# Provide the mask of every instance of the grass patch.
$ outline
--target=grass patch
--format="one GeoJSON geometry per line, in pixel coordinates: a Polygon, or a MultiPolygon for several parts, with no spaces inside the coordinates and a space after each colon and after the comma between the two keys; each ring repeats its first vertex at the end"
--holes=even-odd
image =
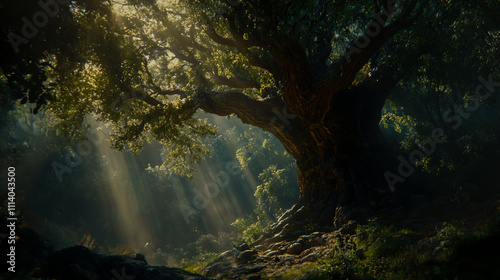
{"type": "Polygon", "coordinates": [[[296,279],[301,276],[306,275],[308,272],[313,271],[314,268],[317,267],[317,264],[306,264],[297,268],[295,267],[291,267],[293,268],[287,270],[286,272],[282,274],[280,279],[285,280],[289,280],[296,279]]]}
{"type": "Polygon", "coordinates": [[[202,253],[191,259],[184,258],[179,266],[180,268],[190,272],[201,274],[202,274],[202,269],[209,263],[217,259],[219,254],[210,252],[211,253],[202,253]]]}

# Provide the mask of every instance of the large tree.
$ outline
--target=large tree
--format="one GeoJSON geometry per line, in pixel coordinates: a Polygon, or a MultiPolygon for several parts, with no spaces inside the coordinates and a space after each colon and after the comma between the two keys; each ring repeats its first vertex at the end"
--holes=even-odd
{"type": "MultiPolygon", "coordinates": [[[[250,1],[124,0],[120,1],[71,1],[67,7],[52,1],[52,10],[56,5],[61,12],[51,19],[65,24],[33,37],[41,45],[52,39],[45,51],[36,53],[36,60],[26,60],[26,51],[42,47],[33,45],[33,41],[11,36],[3,44],[9,44],[18,52],[11,57],[43,71],[44,75],[38,84],[39,92],[32,90],[24,100],[41,104],[51,99],[49,108],[66,121],[66,128],[78,127],[89,113],[111,123],[115,129],[113,141],[114,147],[139,149],[147,138],[154,138],[164,143],[167,150],[166,169],[182,174],[187,174],[207,150],[198,139],[215,133],[214,127],[199,116],[198,110],[221,116],[235,115],[244,122],[270,132],[277,137],[296,161],[300,193],[300,202],[283,217],[273,230],[278,231],[290,221],[311,221],[338,226],[350,218],[365,214],[368,209],[377,205],[390,191],[384,172],[390,160],[386,160],[387,152],[379,126],[382,109],[392,89],[422,63],[423,57],[440,54],[436,47],[447,37],[463,14],[461,4],[447,1],[406,0],[396,1],[298,1],[262,0],[250,1]]],[[[467,12],[484,18],[481,28],[493,22],[495,1],[478,1],[484,9],[467,7],[467,12]]],[[[17,86],[26,76],[8,76],[19,69],[3,68],[4,74],[17,86]]]]}

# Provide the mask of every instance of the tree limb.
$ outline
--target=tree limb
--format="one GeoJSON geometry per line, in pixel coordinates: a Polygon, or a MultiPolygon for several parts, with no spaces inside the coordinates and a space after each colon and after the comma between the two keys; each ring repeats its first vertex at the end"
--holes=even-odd
{"type": "Polygon", "coordinates": [[[423,11],[423,6],[428,0],[423,0],[414,16],[411,16],[419,0],[412,0],[392,22],[386,25],[386,23],[389,19],[393,8],[390,1],[387,0],[381,13],[375,15],[366,28],[363,35],[354,40],[347,48],[343,56],[334,63],[329,66],[320,83],[314,91],[319,93],[309,105],[307,112],[322,112],[319,114],[315,113],[316,116],[323,115],[323,117],[329,112],[333,96],[337,93],[341,92],[349,88],[352,84],[357,74],[361,69],[380,48],[397,33],[413,24],[413,23],[423,11]]]}
{"type": "Polygon", "coordinates": [[[216,74],[212,74],[215,84],[220,85],[225,85],[229,86],[233,88],[241,88],[239,89],[248,88],[260,88],[260,84],[255,81],[236,76],[230,78],[224,77],[216,74]]]}
{"type": "Polygon", "coordinates": [[[342,58],[338,62],[331,65],[326,73],[327,77],[322,80],[326,81],[320,86],[320,90],[327,94],[331,93],[332,89],[338,92],[349,87],[352,83],[357,73],[382,46],[397,33],[402,30],[409,27],[423,11],[423,5],[428,1],[423,2],[413,17],[411,14],[419,0],[412,0],[395,19],[394,21],[387,25],[385,25],[391,13],[391,8],[389,4],[386,4],[382,12],[374,17],[367,26],[363,35],[354,40],[347,48],[342,58]]]}

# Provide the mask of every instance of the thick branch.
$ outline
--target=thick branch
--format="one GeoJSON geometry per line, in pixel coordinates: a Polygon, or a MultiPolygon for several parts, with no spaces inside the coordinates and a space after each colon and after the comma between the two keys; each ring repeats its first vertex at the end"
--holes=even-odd
{"type": "MultiPolygon", "coordinates": [[[[229,26],[229,30],[238,47],[241,48],[248,49],[252,47],[259,47],[267,50],[269,49],[268,45],[264,42],[255,38],[251,40],[247,39],[244,39],[244,33],[237,29],[235,17],[231,15],[227,15],[226,17],[228,20],[229,26]]],[[[239,17],[238,16],[238,21],[240,24],[240,26],[244,26],[243,20],[239,17]]]]}
{"type": "MultiPolygon", "coordinates": [[[[216,43],[222,45],[236,48],[240,53],[244,55],[252,66],[258,67],[268,71],[271,73],[279,80],[281,79],[281,72],[279,68],[274,61],[265,60],[260,58],[253,52],[248,48],[258,46],[262,48],[263,43],[257,43],[254,41],[247,40],[243,40],[243,37],[239,35],[236,35],[235,30],[232,31],[233,35],[240,39],[233,39],[225,38],[216,33],[214,29],[209,28],[205,31],[209,38],[213,40],[216,43]]],[[[267,47],[263,48],[267,50],[267,47]]]]}
{"type": "Polygon", "coordinates": [[[206,47],[197,42],[192,38],[183,34],[174,24],[173,22],[169,20],[165,14],[169,14],[167,13],[169,12],[165,13],[156,5],[152,5],[152,7],[157,14],[161,15],[165,15],[163,16],[158,17],[167,28],[168,32],[176,39],[178,43],[187,48],[189,47],[201,51],[207,51],[206,47]]]}
{"type": "Polygon", "coordinates": [[[159,88],[156,90],[156,94],[161,95],[167,96],[178,95],[182,98],[184,98],[187,96],[185,92],[183,90],[177,89],[175,89],[163,90],[159,88]]]}
{"type": "Polygon", "coordinates": [[[342,92],[351,86],[357,74],[361,69],[379,49],[398,32],[410,26],[423,11],[423,6],[427,1],[423,1],[418,10],[411,16],[419,0],[412,0],[395,19],[394,21],[387,25],[386,24],[391,14],[392,8],[389,3],[392,1],[387,1],[381,13],[376,15],[368,25],[363,35],[353,41],[346,50],[343,56],[337,62],[330,65],[323,77],[321,82],[314,91],[319,93],[310,103],[308,107],[308,112],[316,112],[313,117],[317,120],[321,116],[320,121],[329,112],[333,96],[338,93],[342,92]]]}
{"type": "Polygon", "coordinates": [[[214,29],[208,28],[210,29],[205,30],[205,32],[208,36],[211,39],[215,42],[219,44],[231,47],[236,47],[237,45],[235,41],[231,39],[225,38],[216,33],[214,29]]]}
{"type": "Polygon", "coordinates": [[[213,77],[215,84],[220,85],[225,85],[229,86],[233,88],[260,88],[260,84],[255,81],[246,79],[242,77],[237,76],[229,78],[221,76],[214,74],[213,77]]]}
{"type": "Polygon", "coordinates": [[[327,72],[327,76],[322,80],[326,81],[320,86],[320,91],[324,91],[327,94],[331,94],[333,88],[337,92],[348,88],[352,83],[357,73],[382,46],[397,33],[402,30],[409,27],[423,11],[423,5],[422,3],[415,15],[411,17],[411,14],[419,0],[412,0],[396,18],[393,22],[386,26],[384,26],[391,13],[391,7],[386,6],[382,12],[373,18],[371,22],[368,24],[364,34],[353,41],[346,50],[339,62],[332,64],[327,72]]]}
{"type": "Polygon", "coordinates": [[[304,139],[302,139],[305,128],[300,118],[290,112],[288,108],[277,95],[263,99],[257,100],[237,91],[232,91],[221,93],[204,91],[196,94],[190,98],[183,104],[182,109],[194,111],[199,108],[206,112],[221,116],[236,115],[244,123],[259,127],[270,132],[279,139],[290,154],[297,156],[301,155],[300,146],[295,145],[304,139]]]}
{"type": "Polygon", "coordinates": [[[183,107],[195,107],[204,110],[205,112],[215,114],[221,116],[226,116],[234,114],[244,122],[264,129],[270,131],[272,130],[272,126],[271,122],[274,116],[273,113],[273,108],[278,108],[285,105],[278,98],[270,99],[257,100],[237,91],[231,91],[222,93],[201,91],[187,101],[183,107]]]}
{"type": "Polygon", "coordinates": [[[155,106],[163,105],[164,104],[160,101],[154,98],[148,94],[147,93],[135,90],[133,90],[129,92],[130,96],[133,98],[141,100],[150,105],[155,106]]]}

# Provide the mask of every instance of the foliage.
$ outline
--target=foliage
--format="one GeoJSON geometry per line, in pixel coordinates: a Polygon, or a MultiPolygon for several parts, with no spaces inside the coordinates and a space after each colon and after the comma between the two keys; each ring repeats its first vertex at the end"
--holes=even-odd
{"type": "Polygon", "coordinates": [[[297,197],[297,187],[291,184],[291,181],[294,182],[296,177],[294,173],[296,169],[294,165],[290,165],[284,169],[277,170],[276,165],[271,165],[260,174],[259,177],[263,182],[263,184],[259,185],[255,193],[255,197],[257,198],[258,208],[264,211],[271,216],[277,216],[285,210],[290,207],[297,197]]]}
{"type": "Polygon", "coordinates": [[[305,279],[303,280],[310,279],[308,278],[310,274],[314,273],[314,269],[316,266],[316,264],[305,264],[297,268],[293,267],[289,269],[279,276],[279,279],[285,280],[300,279],[305,279]]]}
{"type": "Polygon", "coordinates": [[[253,242],[268,231],[272,223],[268,216],[261,212],[256,209],[253,213],[243,218],[239,218],[231,224],[234,227],[239,231],[239,238],[244,242],[249,244],[253,242]]]}
{"type": "Polygon", "coordinates": [[[221,252],[227,250],[232,249],[235,244],[234,236],[228,233],[224,232],[220,232],[217,236],[210,234],[201,235],[196,241],[197,249],[201,252],[221,252]]]}
{"type": "MultiPolygon", "coordinates": [[[[136,151],[154,138],[163,144],[165,150],[163,166],[166,172],[189,175],[195,171],[193,166],[210,152],[200,139],[215,135],[214,126],[195,113],[204,98],[197,95],[201,92],[210,93],[215,100],[230,89],[239,89],[247,96],[266,99],[270,89],[283,96],[282,88],[286,75],[280,74],[273,62],[287,47],[286,42],[294,42],[300,46],[309,60],[310,67],[324,70],[338,61],[347,47],[362,34],[374,11],[380,8],[380,1],[332,1],[243,1],[235,3],[230,1],[135,1],[121,0],[104,2],[73,1],[71,5],[61,5],[57,15],[26,44],[21,44],[17,52],[5,35],[2,42],[8,62],[2,63],[2,76],[6,79],[14,99],[36,104],[35,112],[44,106],[65,122],[60,125],[67,132],[79,127],[89,114],[110,122],[113,133],[111,140],[115,148],[136,151]],[[241,44],[251,44],[247,47],[235,44],[221,44],[220,39],[232,38],[241,44]]],[[[499,6],[495,1],[483,1],[481,5],[469,5],[463,9],[460,1],[434,1],[425,6],[423,19],[415,22],[415,27],[394,37],[394,42],[379,50],[372,60],[361,67],[355,83],[369,76],[369,71],[386,62],[394,63],[398,68],[397,58],[413,51],[424,50],[428,54],[410,68],[419,72],[402,84],[402,91],[411,94],[400,94],[407,100],[421,100],[450,91],[459,82],[472,80],[464,74],[461,57],[464,48],[473,53],[465,62],[476,73],[482,72],[492,63],[485,63],[498,47],[498,38],[494,16],[486,12],[499,6]],[[417,86],[422,82],[427,83],[425,88],[417,86]]],[[[19,32],[21,18],[26,14],[33,14],[41,8],[33,1],[23,1],[23,5],[6,3],[2,10],[3,33],[19,32]]],[[[391,102],[400,109],[398,98],[394,98],[391,102]]],[[[395,5],[399,13],[403,5],[395,5]]],[[[389,22],[398,20],[390,15],[389,22]]],[[[287,104],[292,108],[297,104],[287,104]]]]}
{"type": "Polygon", "coordinates": [[[84,234],[84,236],[75,244],[79,245],[84,246],[92,250],[94,250],[96,249],[95,240],[90,234],[84,234]]]}
{"type": "Polygon", "coordinates": [[[476,275],[496,275],[491,270],[495,265],[496,256],[489,256],[490,252],[498,249],[495,239],[498,233],[498,210],[495,215],[475,222],[478,226],[476,231],[471,231],[469,226],[452,224],[447,222],[437,225],[434,230],[422,232],[414,232],[405,228],[399,228],[393,225],[384,225],[376,220],[366,225],[358,226],[356,234],[349,238],[339,237],[335,245],[331,256],[318,262],[319,268],[311,271],[305,275],[303,279],[446,279],[452,279],[458,275],[465,277],[476,275]],[[482,269],[471,270],[466,267],[475,267],[478,262],[488,262],[482,269]],[[482,259],[474,261],[466,254],[472,254],[482,259]],[[488,256],[481,256],[480,250],[487,251],[488,256]],[[496,249],[486,249],[491,246],[496,249]],[[462,262],[462,266],[456,264],[462,262]]]}
{"type": "Polygon", "coordinates": [[[195,258],[191,259],[182,259],[182,260],[179,267],[186,270],[191,272],[200,274],[202,273],[201,269],[203,269],[209,262],[213,261],[217,258],[219,254],[211,252],[212,253],[203,253],[196,256],[195,258]]]}
{"type": "Polygon", "coordinates": [[[409,66],[414,70],[392,90],[384,108],[381,124],[396,153],[402,154],[405,158],[413,151],[423,151],[424,141],[431,138],[431,132],[435,129],[442,129],[446,137],[445,142],[438,144],[432,153],[423,157],[417,156],[415,166],[418,174],[408,180],[413,186],[412,192],[436,195],[444,201],[452,201],[458,203],[470,203],[496,191],[488,187],[486,181],[497,181],[495,174],[488,167],[492,162],[489,156],[498,157],[499,153],[496,135],[499,131],[498,122],[498,93],[484,91],[486,98],[479,98],[476,94],[481,79],[499,80],[498,52],[491,51],[499,48],[498,24],[493,21],[487,9],[499,5],[493,1],[482,1],[480,5],[465,4],[465,9],[448,1],[437,1],[431,4],[439,15],[426,23],[427,27],[418,25],[409,32],[398,34],[394,39],[399,45],[412,52],[417,48],[427,48],[426,42],[433,42],[429,54],[422,56],[416,64],[409,66]],[[448,26],[441,32],[429,32],[427,28],[432,26],[436,30],[448,26]],[[424,186],[421,182],[431,182],[424,186]],[[471,175],[478,172],[482,175],[471,175]],[[482,195],[478,189],[484,190],[482,195]]]}

